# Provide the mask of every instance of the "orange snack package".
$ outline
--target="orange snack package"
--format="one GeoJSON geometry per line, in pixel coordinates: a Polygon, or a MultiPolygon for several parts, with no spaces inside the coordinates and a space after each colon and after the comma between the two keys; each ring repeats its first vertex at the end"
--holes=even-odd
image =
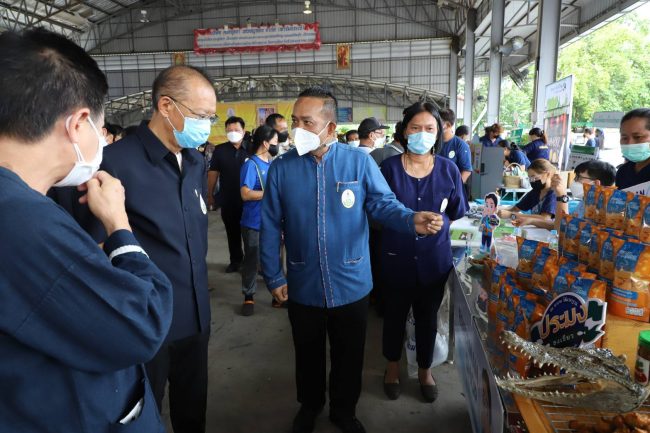
{"type": "Polygon", "coordinates": [[[567,222],[562,253],[566,257],[572,260],[578,260],[578,255],[581,231],[581,226],[583,227],[587,220],[568,216],[566,219],[567,222]]]}
{"type": "MultiPolygon", "coordinates": [[[[602,197],[603,186],[595,186],[595,211],[594,215],[593,222],[597,224],[603,225],[604,221],[601,217],[601,213],[600,211],[603,206],[604,202],[603,203],[604,197],[602,197]]],[[[603,218],[605,213],[602,213],[603,218]]]]}
{"type": "Polygon", "coordinates": [[[611,234],[608,238],[603,241],[601,250],[600,261],[600,278],[605,281],[610,285],[612,284],[615,274],[615,264],[617,255],[620,249],[622,248],[626,241],[622,238],[611,234]]]}
{"type": "Polygon", "coordinates": [[[616,267],[613,287],[608,297],[608,309],[612,314],[630,319],[647,322],[650,318],[650,307],[649,303],[650,293],[650,246],[633,242],[628,242],[619,250],[616,260],[616,267]]]}
{"type": "Polygon", "coordinates": [[[626,207],[628,202],[634,198],[635,194],[630,192],[626,192],[618,189],[614,190],[607,189],[604,193],[606,198],[607,203],[605,217],[605,225],[609,228],[617,230],[625,230],[626,207]]]}
{"type": "Polygon", "coordinates": [[[643,212],[640,229],[639,238],[643,243],[650,243],[650,198],[642,198],[642,204],[647,201],[645,207],[642,212],[643,212]]]}
{"type": "Polygon", "coordinates": [[[584,203],[585,213],[584,215],[585,219],[592,220],[590,221],[595,222],[596,218],[596,205],[597,201],[596,194],[597,189],[596,185],[583,184],[584,196],[584,203]]]}
{"type": "Polygon", "coordinates": [[[541,251],[535,262],[533,269],[531,281],[531,286],[534,288],[538,288],[546,291],[549,284],[545,283],[544,270],[546,266],[548,261],[553,261],[557,262],[558,258],[558,253],[554,250],[549,249],[551,248],[544,247],[541,251]]]}
{"type": "Polygon", "coordinates": [[[524,288],[530,288],[533,269],[537,257],[541,254],[542,248],[548,247],[548,243],[525,239],[521,237],[517,237],[518,249],[518,257],[517,276],[520,283],[524,288]]]}
{"type": "Polygon", "coordinates": [[[589,221],[585,221],[580,224],[580,236],[578,250],[578,262],[585,264],[589,264],[590,247],[592,235],[592,225],[589,221]]]}
{"type": "Polygon", "coordinates": [[[596,221],[598,224],[605,225],[606,223],[606,218],[607,208],[609,201],[617,187],[601,187],[601,192],[597,201],[597,212],[596,221]]]}
{"type": "Polygon", "coordinates": [[[640,235],[645,210],[650,202],[650,197],[638,195],[634,194],[632,198],[627,202],[626,209],[626,221],[624,231],[625,235],[630,236],[639,237],[640,235]]]}

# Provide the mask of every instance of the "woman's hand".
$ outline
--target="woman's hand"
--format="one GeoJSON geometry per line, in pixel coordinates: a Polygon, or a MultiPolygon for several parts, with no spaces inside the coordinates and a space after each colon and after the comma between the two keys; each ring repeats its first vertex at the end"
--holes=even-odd
{"type": "Polygon", "coordinates": [[[499,209],[497,213],[497,215],[501,218],[510,219],[513,214],[513,212],[503,209],[499,209]]]}
{"type": "Polygon", "coordinates": [[[519,214],[513,219],[512,220],[512,225],[516,227],[519,227],[527,225],[532,225],[533,218],[519,214]]]}

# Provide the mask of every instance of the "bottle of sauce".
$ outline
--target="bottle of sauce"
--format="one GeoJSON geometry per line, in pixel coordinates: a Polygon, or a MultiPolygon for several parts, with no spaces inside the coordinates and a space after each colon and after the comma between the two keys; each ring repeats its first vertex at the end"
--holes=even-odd
{"type": "Polygon", "coordinates": [[[634,378],[637,383],[644,386],[648,385],[650,377],[650,330],[646,330],[639,333],[637,357],[635,365],[634,378]]]}

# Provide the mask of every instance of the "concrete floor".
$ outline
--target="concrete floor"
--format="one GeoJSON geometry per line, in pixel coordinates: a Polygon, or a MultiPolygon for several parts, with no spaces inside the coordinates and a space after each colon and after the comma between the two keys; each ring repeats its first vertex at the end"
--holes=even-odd
{"type": "MultiPolygon", "coordinates": [[[[295,398],[294,363],[291,330],[286,310],[271,308],[271,297],[262,280],[259,280],[254,316],[244,317],[239,314],[242,300],[240,274],[224,274],[228,259],[225,231],[218,212],[210,212],[208,266],[212,313],[212,332],[209,350],[209,378],[207,424],[207,433],[290,433],[293,418],[299,406],[295,398]]],[[[421,399],[417,379],[407,379],[405,360],[403,355],[402,396],[396,401],[387,400],[382,389],[384,360],[381,354],[381,320],[372,309],[369,316],[362,395],[357,410],[357,415],[369,433],[433,433],[472,432],[461,385],[455,367],[446,363],[434,369],[434,375],[439,386],[440,396],[434,404],[424,403],[421,399]]],[[[340,431],[329,422],[327,406],[317,421],[315,433],[334,433],[340,431]]],[[[168,410],[164,409],[164,417],[167,421],[168,431],[172,432],[168,419],[168,410]]]]}

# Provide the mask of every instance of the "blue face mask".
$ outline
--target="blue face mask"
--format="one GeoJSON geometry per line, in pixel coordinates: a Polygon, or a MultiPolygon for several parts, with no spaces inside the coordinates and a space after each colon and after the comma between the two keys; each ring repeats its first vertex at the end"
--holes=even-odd
{"type": "Polygon", "coordinates": [[[635,163],[644,161],[650,158],[650,142],[644,143],[621,145],[621,151],[624,158],[635,163]]]}
{"type": "Polygon", "coordinates": [[[424,131],[408,135],[408,142],[407,147],[409,151],[413,153],[422,155],[427,153],[431,151],[435,144],[436,140],[436,136],[434,134],[424,131]]]}
{"type": "Polygon", "coordinates": [[[171,126],[172,126],[174,135],[179,146],[183,148],[196,148],[205,143],[210,135],[211,129],[211,124],[209,119],[200,119],[184,116],[174,101],[172,101],[178,111],[184,119],[184,124],[182,132],[177,130],[168,118],[167,119],[171,126]]]}

